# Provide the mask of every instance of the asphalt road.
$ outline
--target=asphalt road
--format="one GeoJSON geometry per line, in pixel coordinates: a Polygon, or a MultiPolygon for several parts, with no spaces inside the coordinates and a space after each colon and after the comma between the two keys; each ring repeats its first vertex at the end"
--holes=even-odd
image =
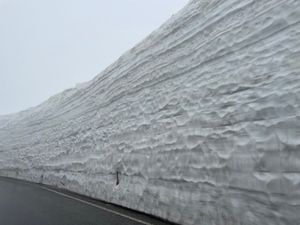
{"type": "Polygon", "coordinates": [[[0,225],[147,225],[151,224],[156,225],[160,225],[169,224],[155,218],[119,207],[66,192],[60,191],[35,184],[4,178],[0,178],[0,225]]]}

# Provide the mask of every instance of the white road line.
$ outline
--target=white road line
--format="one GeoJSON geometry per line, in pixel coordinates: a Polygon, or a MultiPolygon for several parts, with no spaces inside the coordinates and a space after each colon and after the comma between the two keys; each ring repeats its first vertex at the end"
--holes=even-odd
{"type": "Polygon", "coordinates": [[[55,191],[45,187],[39,186],[40,188],[57,194],[65,197],[68,198],[78,201],[97,208],[115,214],[126,218],[142,224],[147,225],[154,225],[149,223],[143,221],[129,216],[112,210],[108,209],[92,203],[90,202],[85,201],[81,199],[79,199],[69,195],[55,191]]]}

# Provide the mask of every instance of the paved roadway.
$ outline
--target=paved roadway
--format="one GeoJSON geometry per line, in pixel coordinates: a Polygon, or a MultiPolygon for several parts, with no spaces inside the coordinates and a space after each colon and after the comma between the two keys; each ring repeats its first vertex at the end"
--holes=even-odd
{"type": "Polygon", "coordinates": [[[0,178],[0,225],[165,225],[170,223],[163,222],[152,217],[109,204],[67,192],[58,191],[58,190],[39,185],[7,178],[0,178]]]}

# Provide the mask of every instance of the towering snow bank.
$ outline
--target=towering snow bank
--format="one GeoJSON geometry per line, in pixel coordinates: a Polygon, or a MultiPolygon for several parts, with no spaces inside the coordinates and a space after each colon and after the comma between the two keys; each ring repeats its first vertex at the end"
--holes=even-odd
{"type": "Polygon", "coordinates": [[[251,225],[298,224],[300,220],[300,30],[300,0],[217,0],[201,1],[194,0],[165,24],[90,82],[55,96],[39,106],[20,113],[0,118],[0,174],[54,185],[168,219],[182,224],[225,225],[251,225]],[[116,171],[119,172],[120,184],[116,187],[116,171]]]}

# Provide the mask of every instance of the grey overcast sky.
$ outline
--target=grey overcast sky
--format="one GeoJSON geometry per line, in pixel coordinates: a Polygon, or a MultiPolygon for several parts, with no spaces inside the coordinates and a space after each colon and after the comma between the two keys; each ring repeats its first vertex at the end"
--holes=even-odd
{"type": "Polygon", "coordinates": [[[188,0],[25,0],[0,0],[0,115],[16,112],[36,105],[46,100],[53,95],[77,84],[91,79],[113,62],[122,54],[139,42],[168,19],[188,2],[188,0]]]}

